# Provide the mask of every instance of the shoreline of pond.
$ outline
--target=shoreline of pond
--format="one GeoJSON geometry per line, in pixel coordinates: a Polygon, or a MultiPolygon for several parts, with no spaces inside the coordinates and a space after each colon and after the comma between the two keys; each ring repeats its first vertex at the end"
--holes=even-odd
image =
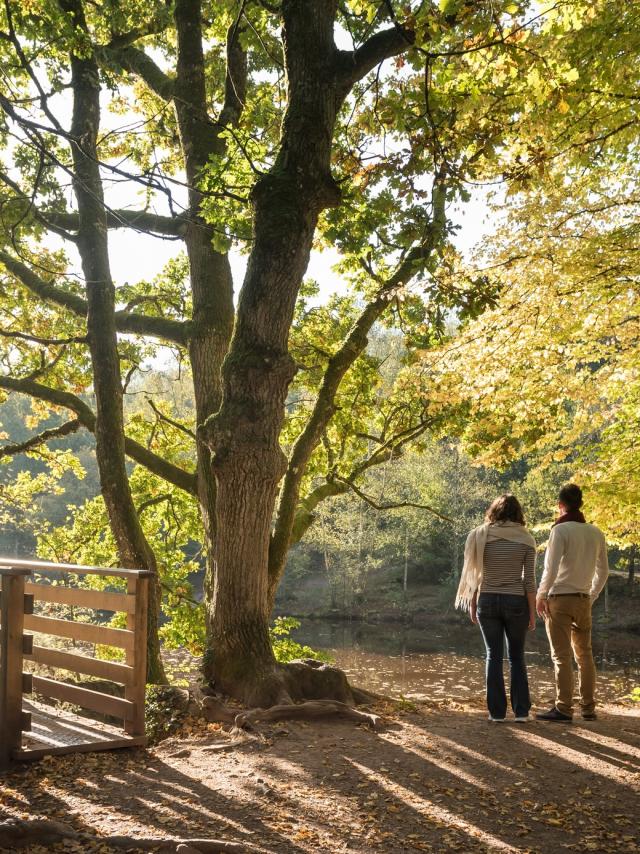
{"type": "MultiPolygon", "coordinates": [[[[410,628],[426,629],[435,624],[440,624],[452,626],[466,624],[468,617],[453,611],[438,612],[425,610],[400,613],[393,611],[351,611],[331,610],[315,612],[298,611],[284,607],[279,607],[274,610],[274,617],[290,617],[302,622],[328,622],[377,626],[388,624],[410,628]]],[[[594,626],[602,631],[625,632],[640,637],[640,620],[637,615],[627,614],[606,616],[600,613],[594,618],[594,626]]]]}

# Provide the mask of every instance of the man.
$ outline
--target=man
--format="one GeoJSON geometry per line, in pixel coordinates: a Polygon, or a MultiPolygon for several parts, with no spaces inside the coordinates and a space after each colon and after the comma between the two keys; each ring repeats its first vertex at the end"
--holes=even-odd
{"type": "Polygon", "coordinates": [[[556,704],[550,711],[536,715],[536,719],[560,722],[571,722],[573,713],[573,675],[572,652],[578,666],[580,703],[583,720],[595,720],[595,666],[591,648],[592,606],[605,585],[609,571],[605,537],[597,527],[587,523],[580,509],[582,505],[582,491],[576,484],[568,483],[560,489],[558,501],[560,514],[551,531],[545,556],[544,571],[537,594],[536,607],[538,614],[545,619],[555,673],[556,691],[556,704]]]}

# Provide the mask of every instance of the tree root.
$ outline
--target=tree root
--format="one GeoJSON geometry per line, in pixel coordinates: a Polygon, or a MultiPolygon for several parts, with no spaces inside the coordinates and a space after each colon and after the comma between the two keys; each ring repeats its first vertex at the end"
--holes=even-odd
{"type": "Polygon", "coordinates": [[[233,724],[237,713],[230,709],[218,698],[211,696],[204,696],[201,707],[203,715],[209,722],[233,724]]]}
{"type": "Polygon", "coordinates": [[[313,720],[330,716],[344,718],[368,725],[375,728],[379,720],[379,716],[359,711],[342,702],[331,700],[313,700],[298,704],[290,704],[276,705],[266,709],[254,709],[238,714],[235,719],[235,729],[240,730],[250,728],[254,723],[288,720],[313,720]]]}
{"type": "MultiPolygon", "coordinates": [[[[233,732],[237,735],[251,728],[255,723],[287,720],[314,720],[327,717],[338,717],[366,724],[374,728],[378,725],[379,716],[354,709],[355,705],[374,702],[382,698],[378,695],[350,686],[345,673],[338,668],[313,659],[301,659],[284,664],[266,672],[250,693],[253,702],[247,705],[258,707],[239,712],[228,707],[217,697],[206,696],[202,702],[202,712],[208,721],[233,724],[233,732]]],[[[238,739],[228,747],[241,743],[242,739],[238,739]]],[[[215,749],[224,749],[217,745],[215,749]]]]}
{"type": "Polygon", "coordinates": [[[218,852],[234,852],[234,854],[248,854],[257,850],[252,846],[220,840],[206,839],[138,838],[127,836],[111,836],[103,837],[77,831],[69,825],[49,820],[13,820],[0,823],[0,851],[14,852],[32,845],[48,846],[60,843],[66,840],[83,843],[87,845],[105,845],[125,851],[147,851],[159,854],[218,854],[218,852]]]}

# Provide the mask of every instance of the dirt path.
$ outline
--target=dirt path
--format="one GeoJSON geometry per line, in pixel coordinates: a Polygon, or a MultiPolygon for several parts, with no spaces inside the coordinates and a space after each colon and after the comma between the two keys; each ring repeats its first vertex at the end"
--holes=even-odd
{"type": "MultiPolygon", "coordinates": [[[[252,844],[257,851],[284,854],[296,852],[465,852],[488,851],[519,852],[639,852],[640,764],[640,711],[617,706],[605,707],[598,722],[587,724],[490,724],[480,709],[455,705],[450,708],[421,706],[418,711],[399,712],[388,705],[386,725],[378,734],[347,723],[287,724],[262,729],[263,739],[250,740],[215,753],[205,748],[229,743],[230,737],[216,725],[192,724],[186,732],[150,750],[54,758],[12,773],[0,781],[0,797],[5,816],[53,818],[102,833],[220,837],[252,844]]],[[[52,850],[90,850],[68,844],[52,850]]],[[[94,852],[109,852],[108,846],[98,845],[94,852]]],[[[32,854],[46,849],[33,847],[32,854]]]]}

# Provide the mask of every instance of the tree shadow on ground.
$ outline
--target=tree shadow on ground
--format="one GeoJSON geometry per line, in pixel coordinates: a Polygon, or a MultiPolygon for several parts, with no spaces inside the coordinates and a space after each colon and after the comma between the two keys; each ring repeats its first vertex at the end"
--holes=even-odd
{"type": "MultiPolygon", "coordinates": [[[[111,752],[54,757],[13,770],[0,780],[1,802],[6,817],[18,815],[22,818],[46,818],[71,824],[77,830],[89,833],[96,832],[137,837],[213,838],[245,843],[262,852],[282,850],[283,837],[263,823],[253,801],[263,794],[259,791],[246,800],[230,798],[216,788],[182,772],[146,750],[122,750],[111,752]]],[[[304,851],[287,841],[287,852],[304,851]]]]}
{"type": "Polygon", "coordinates": [[[415,714],[407,714],[379,733],[338,721],[310,724],[294,722],[262,729],[266,741],[249,740],[237,748],[212,754],[204,748],[225,738],[222,734],[203,731],[148,751],[51,759],[5,778],[3,801],[8,811],[68,820],[72,814],[88,828],[135,835],[210,836],[248,843],[264,852],[372,852],[451,851],[560,852],[565,851],[638,852],[640,843],[635,825],[640,803],[640,717],[610,710],[595,723],[564,726],[545,723],[491,725],[481,712],[426,708],[415,714]]]}

